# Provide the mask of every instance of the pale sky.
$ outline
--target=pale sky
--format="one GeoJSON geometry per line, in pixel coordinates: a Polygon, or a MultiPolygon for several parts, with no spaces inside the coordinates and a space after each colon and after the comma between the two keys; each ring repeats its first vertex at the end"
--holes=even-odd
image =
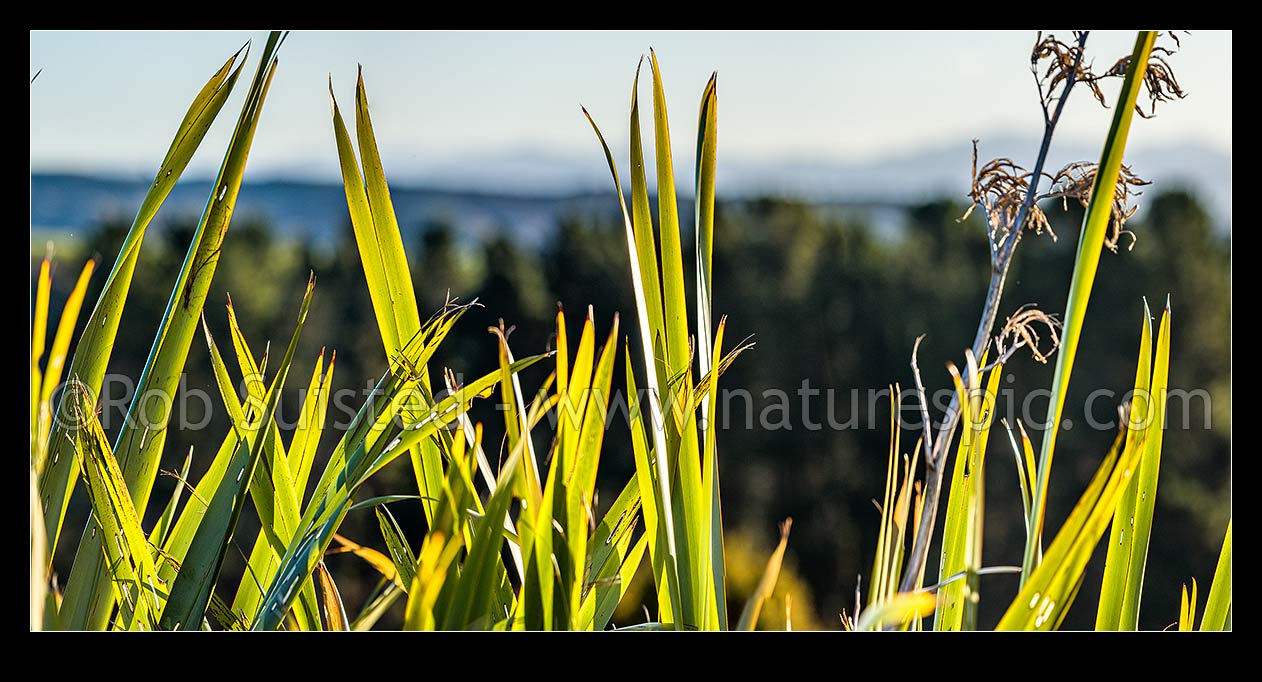
{"type": "MultiPolygon", "coordinates": [[[[798,158],[862,160],[979,136],[1041,133],[1041,122],[1028,59],[1035,32],[910,31],[906,32],[294,32],[285,43],[250,159],[250,174],[337,177],[326,84],[331,73],[342,106],[353,100],[356,63],[363,64],[379,144],[389,171],[429,157],[490,156],[507,151],[567,155],[600,153],[578,106],[585,103],[617,150],[625,150],[630,87],[637,61],[652,45],[662,65],[676,149],[677,175],[688,175],[700,93],[712,70],[719,71],[719,154],[744,160],[798,158]]],[[[30,33],[30,72],[43,71],[31,88],[31,165],[40,170],[153,172],[195,92],[227,57],[250,38],[256,43],[248,68],[189,171],[204,174],[216,169],[266,36],[265,32],[35,32],[30,33]]],[[[1231,154],[1232,33],[1192,32],[1171,60],[1189,98],[1159,107],[1157,119],[1135,124],[1131,136],[1132,149],[1193,140],[1231,154]]],[[[1102,143],[1112,114],[1095,104],[1083,89],[1071,103],[1057,139],[1094,144],[1102,143]]],[[[1134,32],[1093,31],[1087,49],[1101,71],[1132,48],[1134,32]]],[[[641,99],[651,102],[646,66],[641,99]]],[[[1112,102],[1116,83],[1105,89],[1112,102]]],[[[1069,40],[1070,30],[1053,32],[1069,40]]]]}

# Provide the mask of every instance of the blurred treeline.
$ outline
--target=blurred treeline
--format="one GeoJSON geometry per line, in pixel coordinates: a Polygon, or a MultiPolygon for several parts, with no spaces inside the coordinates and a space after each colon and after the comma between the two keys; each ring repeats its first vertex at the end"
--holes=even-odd
{"type": "MultiPolygon", "coordinates": [[[[853,609],[856,581],[867,591],[887,458],[889,398],[869,402],[868,393],[896,382],[911,387],[909,357],[915,336],[927,334],[919,360],[929,392],[950,386],[945,362],[959,362],[975,331],[988,278],[987,246],[979,217],[957,222],[965,206],[945,200],[908,207],[901,228],[876,230],[852,213],[786,198],[719,203],[715,241],[714,312],[729,315],[728,345],[751,334],[756,344],[724,375],[720,386],[750,391],[755,423],[744,424],[745,400],[736,397],[719,442],[725,520],[734,577],[757,574],[785,516],[794,519],[784,582],[793,590],[794,627],[839,627],[838,612],[853,609]],[[856,416],[858,428],[809,430],[806,422],[826,424],[828,410],[839,423],[856,416]],[[777,429],[764,429],[756,418],[764,409],[777,429]],[[812,390],[803,416],[802,381],[812,390]],[[762,397],[777,388],[790,400],[762,397]]],[[[1157,315],[1169,293],[1173,312],[1171,387],[1207,390],[1212,399],[1212,429],[1201,419],[1201,403],[1193,401],[1191,428],[1167,431],[1140,627],[1161,629],[1177,618],[1180,583],[1210,580],[1230,509],[1231,446],[1230,236],[1215,230],[1200,202],[1185,192],[1141,197],[1141,208],[1128,225],[1138,237],[1133,249],[1103,254],[1065,414],[1081,426],[1087,392],[1106,387],[1118,396],[1093,405],[1096,419],[1108,418],[1133,382],[1144,295],[1157,315]]],[[[423,318],[451,297],[482,302],[459,322],[435,360],[470,380],[495,368],[495,340],[485,331],[500,319],[516,328],[509,341],[518,357],[550,348],[558,302],[576,336],[588,305],[595,309],[598,339],[604,337],[615,311],[622,314],[621,336],[634,338],[635,320],[623,226],[611,196],[609,213],[565,217],[537,251],[522,248],[509,232],[475,244],[440,222],[402,226],[423,318]]],[[[282,410],[292,418],[319,349],[337,350],[334,386],[359,391],[345,406],[354,411],[387,366],[348,222],[334,247],[276,241],[263,220],[238,214],[228,235],[205,312],[212,334],[227,335],[227,294],[257,355],[269,340],[277,353],[289,337],[308,272],[317,276],[316,292],[282,410]]],[[[110,370],[138,377],[195,225],[177,216],[146,238],[110,370]]],[[[1000,320],[1026,302],[1056,314],[1063,313],[1082,211],[1046,206],[1058,237],[1028,235],[1020,245],[1000,312],[1000,320]]],[[[988,460],[985,565],[1019,564],[1024,537],[1016,473],[1006,437],[992,437],[988,460]]],[[[1081,427],[1062,433],[1050,488],[1049,531],[1058,528],[1106,450],[1114,434],[1081,427]]],[[[207,391],[217,403],[207,429],[169,432],[162,469],[175,471],[190,445],[194,448],[194,482],[229,429],[211,374],[204,339],[197,338],[188,361],[189,386],[207,391]]],[[[104,259],[87,297],[95,301],[130,221],[116,219],[95,230],[79,254],[60,253],[53,302],[59,306],[83,257],[93,252],[104,259]]],[[[610,500],[634,471],[625,422],[613,421],[601,461],[601,490],[610,500]]],[[[372,571],[348,554],[330,559],[349,609],[356,609],[376,581],[372,571]]],[[[1021,352],[1008,364],[1004,385],[1021,397],[1050,385],[1052,369],[1021,352]]],[[[993,576],[982,581],[981,624],[993,626],[1017,588],[1013,576],[993,576]]],[[[1065,627],[1091,628],[1103,559],[1102,546],[1065,627]]],[[[65,577],[87,508],[81,489],[71,507],[55,570],[65,577]]],[[[413,475],[404,458],[375,478],[368,494],[416,492],[413,475]]],[[[343,534],[384,549],[374,516],[363,511],[348,517],[343,534]]],[[[474,416],[488,425],[488,452],[494,461],[503,417],[486,400],[474,416]]],[[[424,521],[418,504],[393,504],[394,515],[419,539],[424,521]]],[[[332,403],[314,482],[333,442],[331,426],[352,416],[332,403]]],[[[236,543],[248,550],[258,522],[244,518],[236,543]]],[[[764,624],[783,624],[783,601],[764,609],[764,624]]],[[[165,500],[176,480],[160,475],[152,500],[165,500]]],[[[230,551],[224,575],[241,575],[243,559],[230,551]]],[[[531,392],[549,371],[531,369],[523,388],[531,392]]],[[[910,453],[918,433],[903,433],[902,450],[910,453]]],[[[632,607],[618,616],[637,623],[643,613],[632,607]]],[[[729,595],[736,613],[746,584],[729,595]]],[[[1036,419],[1046,412],[1045,396],[1033,403],[1036,419]]],[[[936,575],[937,547],[930,554],[929,576],[936,575]]],[[[199,419],[203,408],[194,402],[189,418],[199,419]]],[[[153,503],[148,524],[163,504],[153,503]]]]}

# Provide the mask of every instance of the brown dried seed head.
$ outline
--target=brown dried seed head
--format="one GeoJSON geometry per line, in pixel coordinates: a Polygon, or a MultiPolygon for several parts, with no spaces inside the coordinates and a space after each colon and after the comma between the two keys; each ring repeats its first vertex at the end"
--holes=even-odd
{"type": "MultiPolygon", "coordinates": [[[[1133,247],[1135,235],[1125,228],[1126,221],[1135,213],[1138,207],[1130,205],[1130,199],[1143,193],[1134,189],[1151,183],[1134,174],[1129,166],[1122,165],[1114,190],[1109,227],[1104,244],[1115,253],[1122,234],[1130,235],[1131,241],[1129,248],[1133,247]]],[[[1098,170],[1098,164],[1090,162],[1076,162],[1067,165],[1052,176],[1052,190],[1039,198],[1061,198],[1063,206],[1067,208],[1068,199],[1076,199],[1085,209],[1088,205],[1098,170]]]]}
{"type": "MultiPolygon", "coordinates": [[[[973,178],[969,194],[971,205],[958,220],[962,221],[971,215],[975,207],[981,206],[985,214],[989,233],[993,244],[999,244],[1012,231],[1029,188],[1031,173],[1008,158],[994,159],[978,169],[977,164],[977,140],[973,140],[973,178]]],[[[1041,234],[1044,229],[1051,230],[1046,217],[1036,206],[1031,206],[1025,219],[1025,227],[1041,234]]]]}
{"type": "MultiPolygon", "coordinates": [[[[1142,83],[1149,102],[1148,113],[1137,103],[1135,109],[1137,114],[1144,118],[1152,118],[1155,114],[1155,109],[1158,103],[1184,98],[1187,94],[1179,83],[1167,58],[1175,53],[1180,47],[1179,37],[1172,31],[1161,32],[1160,37],[1169,37],[1174,44],[1174,48],[1159,46],[1153,47],[1142,83]]],[[[1124,77],[1130,62],[1130,54],[1119,59],[1107,72],[1100,76],[1093,76],[1094,80],[1111,77],[1124,77]]]]}
{"type": "Polygon", "coordinates": [[[1016,310],[1006,321],[1001,331],[995,338],[996,348],[1001,358],[1023,346],[1029,348],[1035,360],[1041,363],[1046,363],[1049,356],[1058,349],[1060,342],[1058,331],[1061,327],[1061,322],[1053,315],[1049,315],[1027,303],[1016,310]],[[1038,346],[1043,341],[1037,330],[1037,326],[1045,327],[1045,332],[1050,338],[1050,347],[1045,351],[1038,346]]]}
{"type": "MultiPolygon", "coordinates": [[[[1079,45],[1070,45],[1049,34],[1045,37],[1039,32],[1031,57],[1031,69],[1034,74],[1040,93],[1041,102],[1046,116],[1054,101],[1062,94],[1056,89],[1072,79],[1086,84],[1100,104],[1107,106],[1103,93],[1096,82],[1099,78],[1091,72],[1089,64],[1084,63],[1082,49],[1079,45]]],[[[1082,38],[1081,32],[1075,32],[1074,37],[1076,42],[1082,38]]]]}

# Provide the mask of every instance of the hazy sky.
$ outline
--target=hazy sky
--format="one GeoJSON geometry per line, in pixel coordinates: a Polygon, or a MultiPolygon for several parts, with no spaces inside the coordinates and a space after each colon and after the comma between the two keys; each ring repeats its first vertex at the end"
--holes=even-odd
{"type": "MultiPolygon", "coordinates": [[[[631,81],[638,58],[652,45],[662,65],[677,150],[693,146],[699,93],[712,70],[719,70],[719,154],[744,159],[797,157],[860,160],[978,136],[1040,133],[1041,123],[1028,58],[1035,32],[297,32],[286,41],[249,163],[255,174],[300,174],[333,177],[336,170],[327,91],[330,73],[341,102],[352,101],[356,63],[362,63],[387,171],[426,158],[503,153],[600,154],[578,105],[585,103],[614,145],[624,148],[631,81]]],[[[247,88],[265,32],[31,32],[30,72],[43,71],[31,88],[31,165],[36,169],[153,171],[193,95],[227,56],[252,37],[257,47],[232,99],[192,166],[199,173],[215,169],[247,88]]],[[[1134,148],[1194,140],[1231,153],[1232,33],[1194,32],[1171,60],[1189,98],[1160,107],[1158,119],[1135,125],[1130,140],[1134,148]]],[[[1077,93],[1058,134],[1067,140],[1097,144],[1106,136],[1110,115],[1084,93],[1077,93]]],[[[1133,32],[1094,31],[1087,47],[1101,71],[1132,48],[1133,32]]],[[[1117,81],[1105,90],[1112,102],[1117,81]]],[[[677,153],[680,165],[692,155],[677,153]]]]}

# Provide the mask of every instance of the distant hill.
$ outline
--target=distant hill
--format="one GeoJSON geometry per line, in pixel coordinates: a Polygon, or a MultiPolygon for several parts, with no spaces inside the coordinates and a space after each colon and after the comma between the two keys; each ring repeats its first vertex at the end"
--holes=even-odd
{"type": "MultiPolygon", "coordinates": [[[[865,162],[841,162],[826,160],[792,159],[770,164],[744,164],[734,159],[721,168],[727,189],[747,193],[787,191],[815,199],[844,200],[914,201],[946,195],[963,199],[967,192],[971,165],[971,140],[865,162]]],[[[1142,190],[1149,194],[1179,187],[1190,190],[1205,201],[1219,227],[1229,231],[1232,192],[1231,155],[1194,142],[1133,149],[1124,160],[1140,177],[1153,181],[1152,186],[1142,190]]],[[[1040,140],[1010,136],[979,140],[980,162],[1006,156],[1029,169],[1040,140]]],[[[1072,161],[1098,161],[1099,147],[1055,141],[1045,169],[1051,173],[1072,161]]]]}
{"type": "MultiPolygon", "coordinates": [[[[719,196],[731,198],[773,194],[799,197],[819,202],[845,204],[901,204],[946,196],[963,199],[968,190],[972,141],[964,137],[952,142],[867,160],[841,160],[819,156],[755,160],[719,152],[719,196]]],[[[406,157],[387,164],[392,177],[414,186],[451,189],[476,187],[529,195],[546,194],[550,188],[571,188],[585,192],[608,192],[610,182],[603,158],[597,153],[568,155],[536,149],[517,149],[488,154],[464,154],[447,158],[406,157]]],[[[1154,181],[1148,192],[1185,187],[1203,199],[1222,230],[1230,230],[1231,188],[1231,154],[1194,140],[1153,146],[1134,146],[1125,160],[1140,177],[1154,181]]],[[[1041,140],[1010,134],[981,137],[979,144],[982,160],[1006,156],[1029,168],[1041,140]]],[[[1046,170],[1053,172],[1070,161],[1098,160],[1099,146],[1059,138],[1054,141],[1046,170]]],[[[691,157],[686,150],[677,150],[676,181],[681,192],[692,192],[691,157]]],[[[289,169],[287,173],[312,172],[312,166],[289,169]]]]}
{"type": "MultiPolygon", "coordinates": [[[[407,238],[422,224],[431,220],[444,220],[456,227],[461,235],[476,240],[504,229],[526,244],[539,244],[564,215],[617,210],[609,194],[578,194],[570,196],[510,195],[392,186],[392,201],[407,238]]],[[[90,230],[109,217],[130,220],[148,188],[148,180],[107,178],[62,174],[33,174],[31,178],[32,229],[68,232],[90,230]]],[[[307,240],[326,246],[334,244],[341,230],[349,225],[346,201],[340,184],[282,181],[245,182],[238,199],[237,217],[261,217],[282,235],[307,240]]],[[[211,191],[211,182],[194,180],[179,183],[168,198],[161,215],[194,218],[199,216],[211,191]]]]}
{"type": "MultiPolygon", "coordinates": [[[[406,236],[425,221],[442,220],[452,224],[465,238],[476,239],[504,230],[526,245],[538,245],[564,215],[609,215],[617,209],[601,159],[551,154],[532,154],[517,150],[498,155],[467,156],[391,168],[393,202],[406,236]],[[562,193],[548,193],[547,188],[566,188],[562,193]]],[[[797,197],[865,212],[880,228],[897,222],[897,206],[943,196],[963,199],[967,189],[971,147],[968,140],[868,162],[802,158],[755,162],[736,158],[721,158],[719,177],[720,197],[745,198],[768,194],[797,197]]],[[[131,219],[146,189],[150,178],[121,178],[37,172],[31,175],[32,229],[65,232],[87,231],[108,217],[131,219]]],[[[340,183],[316,180],[247,180],[239,199],[238,216],[263,216],[282,234],[330,246],[347,223],[347,210],[340,183]]],[[[1136,150],[1125,159],[1141,177],[1155,180],[1150,193],[1182,186],[1204,199],[1220,229],[1231,231],[1231,156],[1203,145],[1189,143],[1136,150]]],[[[163,210],[163,216],[198,216],[211,189],[208,180],[185,180],[176,187],[163,210]]],[[[982,157],[1010,156],[1026,164],[1038,141],[1011,137],[982,140],[982,157]]],[[[1082,145],[1057,144],[1048,165],[1052,171],[1070,160],[1094,159],[1097,152],[1082,145]]],[[[676,171],[681,193],[691,193],[691,174],[676,171]]],[[[299,177],[318,175],[309,168],[285,174],[299,177]]],[[[691,206],[681,206],[681,215],[691,215],[691,206]]]]}

